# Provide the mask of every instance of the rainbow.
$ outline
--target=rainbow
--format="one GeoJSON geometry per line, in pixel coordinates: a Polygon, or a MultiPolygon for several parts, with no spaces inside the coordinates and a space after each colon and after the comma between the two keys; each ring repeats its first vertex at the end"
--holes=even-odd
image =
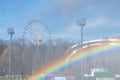
{"type": "Polygon", "coordinates": [[[81,52],[80,51],[76,51],[75,54],[69,57],[69,60],[66,61],[66,60],[68,57],[68,55],[58,59],[55,61],[50,63],[45,66],[44,66],[39,70],[36,72],[34,76],[30,76],[29,79],[26,80],[43,80],[40,78],[45,78],[47,76],[51,73],[60,69],[66,66],[79,60],[81,60],[89,56],[92,56],[90,57],[100,54],[104,54],[106,50],[107,51],[113,49],[120,48],[120,43],[116,43],[115,45],[109,45],[111,44],[96,46],[98,47],[94,47],[88,51],[89,50],[85,49],[81,52]]]}

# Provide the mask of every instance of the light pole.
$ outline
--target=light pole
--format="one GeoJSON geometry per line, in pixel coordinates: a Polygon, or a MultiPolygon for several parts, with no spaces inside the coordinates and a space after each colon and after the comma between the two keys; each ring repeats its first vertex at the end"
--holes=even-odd
{"type": "Polygon", "coordinates": [[[35,72],[38,67],[36,63],[38,62],[35,60],[35,59],[38,52],[37,53],[38,47],[41,43],[43,41],[40,39],[36,39],[35,41],[34,39],[34,43],[35,49],[34,50],[35,56],[33,53],[33,58],[32,62],[33,60],[32,64],[33,62],[32,71],[33,77],[35,74],[35,72]]]}
{"type": "Polygon", "coordinates": [[[9,35],[10,33],[10,48],[9,61],[9,73],[8,74],[9,80],[11,80],[11,70],[12,58],[12,36],[14,33],[14,29],[12,28],[8,28],[7,31],[9,35]]]}
{"type": "MultiPolygon", "coordinates": [[[[81,52],[83,48],[83,30],[86,23],[86,19],[84,18],[80,18],[77,23],[78,23],[78,24],[81,28],[81,52]]],[[[83,65],[81,61],[81,80],[82,80],[84,75],[83,70],[84,65],[83,65]]],[[[82,52],[81,55],[83,55],[82,52]]]]}

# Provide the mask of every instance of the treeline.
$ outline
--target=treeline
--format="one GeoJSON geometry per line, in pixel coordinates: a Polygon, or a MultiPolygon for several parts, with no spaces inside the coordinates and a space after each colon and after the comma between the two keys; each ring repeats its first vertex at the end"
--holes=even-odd
{"type": "MultiPolygon", "coordinates": [[[[53,61],[58,60],[59,57],[64,57],[62,56],[66,55],[66,50],[70,48],[71,46],[75,44],[76,43],[64,41],[60,39],[53,41],[49,41],[45,43],[41,43],[40,45],[31,44],[29,43],[25,43],[23,44],[20,39],[16,39],[18,40],[13,40],[13,46],[12,63],[12,74],[23,74],[21,75],[31,74],[35,71],[41,68],[42,66],[47,64],[53,61]]],[[[107,69],[112,72],[119,74],[120,74],[120,68],[119,70],[120,65],[119,62],[120,52],[120,48],[116,48],[118,49],[111,50],[103,53],[103,54],[90,57],[88,56],[84,59],[83,63],[84,67],[83,69],[84,73],[90,73],[90,69],[93,68],[103,68],[107,69]]],[[[8,41],[0,40],[0,75],[6,75],[8,74],[9,58],[9,43],[8,41]]],[[[76,72],[76,71],[80,72],[81,66],[81,61],[79,61],[73,64],[70,64],[68,68],[66,69],[70,72],[76,72]]],[[[93,49],[91,48],[88,49],[89,52],[89,49],[93,49]]]]}
{"type": "MultiPolygon", "coordinates": [[[[42,44],[37,45],[30,43],[25,43],[23,44],[20,39],[15,39],[17,40],[13,40],[13,46],[12,50],[13,48],[12,59],[12,74],[32,74],[33,70],[35,71],[36,70],[42,66],[52,61],[56,60],[60,57],[64,56],[67,49],[73,45],[74,44],[76,43],[71,42],[67,42],[60,39],[58,39],[54,41],[49,41],[45,43],[40,43],[42,44]]],[[[9,60],[9,56],[10,50],[9,52],[10,46],[9,48],[9,43],[8,41],[0,40],[0,75],[7,75],[8,73],[9,60]]]]}

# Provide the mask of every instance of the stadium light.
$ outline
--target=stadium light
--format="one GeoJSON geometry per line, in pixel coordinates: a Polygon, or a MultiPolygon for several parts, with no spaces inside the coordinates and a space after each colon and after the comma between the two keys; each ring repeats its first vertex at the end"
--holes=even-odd
{"type": "MultiPolygon", "coordinates": [[[[77,23],[81,28],[81,51],[83,48],[83,31],[84,27],[86,24],[86,19],[84,18],[80,18],[77,22],[77,23]]],[[[81,80],[83,79],[83,73],[84,75],[83,71],[82,71],[84,66],[83,65],[81,61],[81,80]]],[[[81,54],[82,56],[82,53],[81,54]]]]}
{"type": "Polygon", "coordinates": [[[12,36],[14,33],[14,29],[12,28],[8,28],[7,31],[10,36],[10,48],[9,61],[9,73],[8,74],[9,80],[11,80],[11,70],[12,58],[12,36]]]}

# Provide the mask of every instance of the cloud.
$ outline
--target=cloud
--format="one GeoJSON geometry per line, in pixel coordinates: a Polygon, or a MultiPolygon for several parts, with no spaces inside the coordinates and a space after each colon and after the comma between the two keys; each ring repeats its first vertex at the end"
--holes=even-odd
{"type": "Polygon", "coordinates": [[[116,26],[120,26],[120,20],[110,20],[111,23],[109,24],[116,26]]]}
{"type": "Polygon", "coordinates": [[[79,7],[77,6],[81,4],[83,0],[63,0],[63,4],[62,2],[63,8],[63,17],[65,18],[69,17],[68,16],[71,12],[72,11],[77,8],[79,7]]]}
{"type": "Polygon", "coordinates": [[[71,0],[64,0],[63,2],[65,3],[63,4],[70,8],[71,7],[75,6],[83,0],[73,0],[75,1],[71,0]]]}
{"type": "MultiPolygon", "coordinates": [[[[95,16],[97,17],[87,20],[85,21],[87,21],[85,27],[86,28],[91,29],[92,28],[96,28],[96,29],[100,27],[103,27],[103,29],[106,25],[106,27],[110,27],[110,28],[115,26],[118,27],[120,26],[120,19],[118,22],[117,20],[113,21],[113,20],[106,17],[100,16],[95,16]]],[[[80,36],[81,32],[81,28],[76,24],[74,24],[70,26],[65,28],[64,31],[60,32],[61,33],[53,34],[54,39],[55,38],[59,38],[71,41],[75,41],[73,40],[78,41],[80,41],[81,35],[80,36]]],[[[88,39],[88,37],[91,38],[92,36],[91,37],[89,36],[86,38],[84,39],[88,39]]],[[[115,34],[111,34],[111,36],[113,35],[117,35],[115,34]]]]}
{"type": "Polygon", "coordinates": [[[86,27],[92,28],[103,27],[107,26],[114,27],[119,27],[120,25],[120,20],[113,20],[113,19],[109,17],[109,19],[107,16],[103,16],[99,15],[101,16],[96,16],[96,18],[90,19],[87,21],[87,26],[86,27]]]}
{"type": "Polygon", "coordinates": [[[87,27],[90,27],[91,28],[103,27],[107,25],[111,25],[111,27],[114,25],[114,26],[120,26],[120,19],[116,20],[116,19],[113,19],[113,17],[111,15],[108,15],[108,13],[106,13],[97,9],[95,6],[92,5],[89,5],[86,7],[86,10],[88,14],[87,14],[89,18],[88,18],[88,20],[87,20],[87,27]],[[107,14],[107,15],[106,15],[107,14]]]}
{"type": "Polygon", "coordinates": [[[98,16],[96,18],[90,19],[87,21],[87,27],[88,27],[92,28],[99,27],[107,23],[108,23],[108,19],[106,17],[98,16]]]}
{"type": "Polygon", "coordinates": [[[80,30],[81,30],[79,26],[75,25],[71,25],[73,26],[65,27],[67,28],[63,31],[57,34],[53,34],[54,39],[61,38],[61,39],[65,39],[70,41],[73,40],[71,41],[75,40],[79,40],[80,38],[80,30]]]}
{"type": "Polygon", "coordinates": [[[7,33],[7,29],[5,28],[0,28],[0,34],[4,34],[7,33]]]}

